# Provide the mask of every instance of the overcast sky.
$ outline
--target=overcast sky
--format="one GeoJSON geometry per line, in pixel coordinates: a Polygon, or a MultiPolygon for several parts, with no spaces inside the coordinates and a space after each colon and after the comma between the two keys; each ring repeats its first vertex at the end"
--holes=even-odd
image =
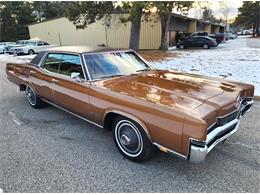
{"type": "Polygon", "coordinates": [[[235,18],[238,13],[238,8],[242,6],[243,1],[241,0],[231,0],[227,1],[196,1],[194,4],[195,7],[189,11],[189,16],[192,17],[198,18],[201,17],[203,11],[199,8],[205,6],[209,6],[209,8],[213,10],[213,14],[218,18],[223,17],[223,15],[221,7],[227,7],[229,11],[228,16],[230,18],[235,18]]]}

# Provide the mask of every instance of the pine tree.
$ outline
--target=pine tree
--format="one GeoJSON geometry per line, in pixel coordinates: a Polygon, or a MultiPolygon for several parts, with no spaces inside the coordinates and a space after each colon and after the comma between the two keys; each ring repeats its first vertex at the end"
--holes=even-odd
{"type": "Polygon", "coordinates": [[[252,26],[253,26],[253,30],[255,33],[255,29],[256,31],[257,36],[260,36],[259,28],[260,26],[260,2],[258,1],[247,1],[243,3],[242,7],[239,8],[239,13],[235,21],[235,25],[242,25],[249,28],[252,26]]]}
{"type": "Polygon", "coordinates": [[[33,14],[33,7],[31,2],[19,2],[7,1],[5,2],[0,2],[0,21],[1,41],[15,41],[19,39],[27,39],[29,38],[29,34],[27,26],[29,24],[35,22],[35,17],[33,14]]]}

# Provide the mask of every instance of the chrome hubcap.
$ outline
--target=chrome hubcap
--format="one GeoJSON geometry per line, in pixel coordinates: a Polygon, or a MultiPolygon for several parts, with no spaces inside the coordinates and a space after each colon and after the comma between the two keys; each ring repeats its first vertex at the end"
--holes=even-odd
{"type": "Polygon", "coordinates": [[[121,138],[122,143],[125,145],[129,145],[131,140],[130,139],[130,138],[126,136],[128,135],[122,135],[121,138]]]}
{"type": "Polygon", "coordinates": [[[126,154],[132,157],[138,156],[142,151],[143,145],[143,141],[141,135],[139,131],[135,125],[126,120],[123,120],[118,123],[115,130],[116,130],[116,140],[121,150],[126,154]]]}
{"type": "Polygon", "coordinates": [[[35,105],[36,103],[36,96],[34,92],[31,87],[27,86],[26,91],[26,95],[28,100],[31,105],[35,105]]]}

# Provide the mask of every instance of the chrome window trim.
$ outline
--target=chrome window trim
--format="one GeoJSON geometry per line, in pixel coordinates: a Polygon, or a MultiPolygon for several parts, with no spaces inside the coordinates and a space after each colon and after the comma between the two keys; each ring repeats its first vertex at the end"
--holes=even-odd
{"type": "Polygon", "coordinates": [[[64,77],[64,79],[68,79],[69,78],[73,81],[70,76],[58,73],[52,72],[44,68],[44,63],[46,60],[49,54],[59,54],[63,56],[64,55],[71,55],[78,56],[80,60],[81,68],[82,68],[84,77],[83,82],[86,82],[87,80],[87,78],[85,72],[84,64],[82,62],[81,55],[79,54],[67,52],[57,52],[53,51],[55,52],[47,52],[45,53],[37,67],[38,67],[43,71],[49,74],[50,75],[54,75],[58,77],[64,77]]]}
{"type": "Polygon", "coordinates": [[[141,60],[142,61],[150,68],[152,69],[150,70],[155,70],[155,68],[150,65],[147,61],[136,52],[135,51],[130,49],[125,49],[127,50],[120,50],[100,52],[91,52],[82,54],[83,59],[86,69],[89,79],[89,81],[96,81],[105,80],[105,78],[101,79],[92,79],[92,78],[89,72],[88,65],[86,62],[85,56],[89,55],[98,54],[116,53],[125,52],[132,52],[138,56],[141,60]]]}

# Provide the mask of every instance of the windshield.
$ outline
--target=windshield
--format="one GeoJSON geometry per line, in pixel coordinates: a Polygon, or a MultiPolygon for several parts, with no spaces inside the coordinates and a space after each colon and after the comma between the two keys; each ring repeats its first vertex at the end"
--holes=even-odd
{"type": "Polygon", "coordinates": [[[89,73],[92,79],[99,79],[107,77],[120,76],[125,75],[129,75],[140,71],[149,70],[151,69],[148,65],[133,52],[129,51],[131,52],[114,52],[108,53],[92,54],[88,54],[84,55],[85,60],[88,67],[89,73]]]}

